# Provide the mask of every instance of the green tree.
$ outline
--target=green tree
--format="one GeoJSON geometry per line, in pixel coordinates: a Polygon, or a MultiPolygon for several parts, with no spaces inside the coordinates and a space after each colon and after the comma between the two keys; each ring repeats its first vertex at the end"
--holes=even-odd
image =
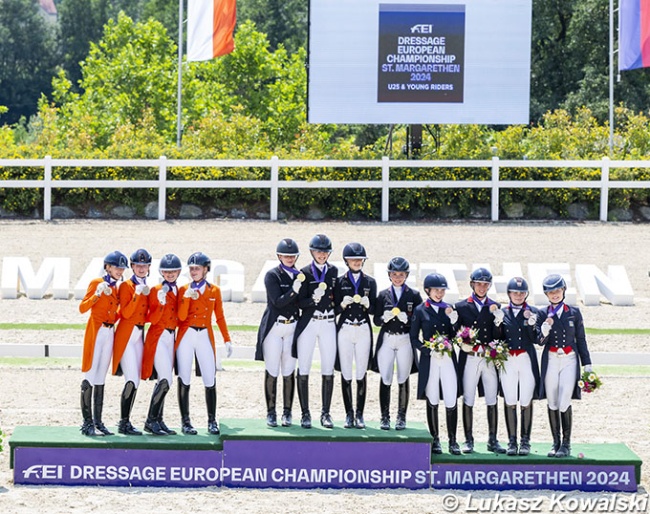
{"type": "MultiPolygon", "coordinates": [[[[150,18],[160,22],[166,29],[168,34],[173,41],[178,42],[178,19],[179,9],[178,0],[170,2],[169,0],[144,0],[142,9],[141,20],[144,21],[150,18]]],[[[187,11],[187,1],[184,1],[184,12],[185,18],[187,11]]]]}
{"type": "Polygon", "coordinates": [[[248,20],[253,21],[260,31],[267,35],[272,50],[277,49],[281,44],[291,53],[295,52],[301,47],[307,47],[308,13],[308,0],[239,0],[237,4],[237,11],[238,24],[248,20]]]}
{"type": "Polygon", "coordinates": [[[37,102],[42,93],[48,94],[51,90],[51,81],[55,68],[56,47],[53,32],[38,12],[38,7],[34,0],[0,0],[0,104],[7,107],[8,111],[0,117],[0,122],[7,124],[15,124],[21,117],[27,118],[36,112],[37,102]]]}

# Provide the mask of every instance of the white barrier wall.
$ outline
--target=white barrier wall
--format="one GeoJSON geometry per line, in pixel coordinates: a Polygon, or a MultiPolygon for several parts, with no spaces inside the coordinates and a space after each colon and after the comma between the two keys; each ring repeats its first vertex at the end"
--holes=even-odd
{"type": "MultiPolygon", "coordinates": [[[[548,303],[542,287],[542,281],[547,275],[555,273],[562,275],[567,283],[566,303],[576,304],[580,298],[586,306],[599,305],[603,300],[615,306],[628,306],[634,304],[634,292],[624,266],[609,264],[606,274],[593,264],[577,264],[574,271],[575,285],[572,278],[571,267],[568,263],[529,263],[526,276],[520,263],[512,262],[502,263],[500,275],[486,263],[473,263],[469,266],[462,263],[410,263],[411,272],[407,281],[411,288],[420,289],[424,278],[428,273],[437,272],[445,276],[450,286],[445,299],[451,303],[458,301],[469,289],[468,283],[471,270],[481,267],[490,269],[494,277],[489,293],[493,297],[506,294],[507,283],[512,277],[521,276],[527,279],[530,289],[529,303],[542,306],[548,303]]],[[[70,299],[70,258],[45,258],[36,272],[29,257],[3,257],[0,290],[1,297],[5,299],[16,299],[23,292],[29,299],[41,299],[48,294],[57,299],[70,299]]],[[[207,280],[217,283],[221,288],[224,301],[241,302],[247,300],[245,288],[246,271],[242,263],[230,260],[214,260],[207,280]]],[[[76,300],[83,298],[90,280],[102,275],[103,259],[98,257],[91,260],[71,292],[76,300]]],[[[266,301],[264,277],[268,270],[278,265],[278,261],[274,259],[266,261],[257,276],[250,293],[250,301],[262,303],[266,301]]],[[[385,262],[377,262],[367,271],[376,279],[379,291],[388,287],[389,283],[385,262]]],[[[159,259],[154,259],[151,269],[149,284],[159,283],[162,279],[158,271],[159,259]]],[[[189,281],[188,269],[184,266],[178,284],[183,284],[189,281]]],[[[331,261],[339,270],[340,275],[348,270],[342,261],[331,261]]],[[[128,279],[131,273],[128,269],[124,278],[128,279]]]]}

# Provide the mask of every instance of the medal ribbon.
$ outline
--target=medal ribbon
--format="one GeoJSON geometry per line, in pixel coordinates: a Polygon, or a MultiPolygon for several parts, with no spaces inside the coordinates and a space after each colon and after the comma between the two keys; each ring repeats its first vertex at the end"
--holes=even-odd
{"type": "Polygon", "coordinates": [[[450,306],[450,305],[445,302],[435,302],[430,299],[427,299],[425,303],[426,303],[427,307],[429,307],[434,306],[439,308],[440,309],[445,309],[450,306]]]}
{"type": "Polygon", "coordinates": [[[554,309],[551,304],[550,306],[549,304],[547,312],[548,313],[548,317],[552,317],[553,316],[562,308],[563,308],[564,304],[563,302],[560,302],[554,309]]]}
{"type": "Polygon", "coordinates": [[[280,263],[280,267],[287,272],[294,275],[295,276],[299,274],[301,272],[298,270],[294,267],[289,267],[285,265],[282,263],[280,263]]]}
{"type": "Polygon", "coordinates": [[[201,289],[201,287],[202,287],[207,283],[205,279],[203,279],[199,282],[198,283],[193,281],[191,284],[191,288],[197,290],[201,289]]]}
{"type": "Polygon", "coordinates": [[[311,270],[313,275],[318,283],[322,283],[326,280],[325,279],[328,269],[327,265],[326,263],[323,267],[322,273],[319,274],[318,269],[314,264],[312,261],[311,266],[311,270]]]}
{"type": "Polygon", "coordinates": [[[130,279],[135,285],[141,285],[139,284],[146,285],[146,278],[143,278],[139,279],[136,275],[132,275],[130,279]],[[141,280],[142,282],[139,281],[141,280]]]}
{"type": "Polygon", "coordinates": [[[347,275],[354,288],[354,291],[355,295],[358,294],[359,287],[361,278],[361,273],[359,273],[359,279],[355,281],[355,280],[351,271],[348,271],[347,275]]]}
{"type": "Polygon", "coordinates": [[[526,302],[523,303],[519,305],[516,305],[511,302],[509,302],[509,307],[511,310],[511,311],[515,309],[520,309],[526,311],[524,310],[529,310],[529,308],[526,302]]]}
{"type": "MultiPolygon", "coordinates": [[[[397,297],[394,286],[391,285],[391,291],[393,303],[393,307],[396,307],[399,301],[399,300],[397,297]]],[[[403,295],[404,286],[405,285],[401,286],[402,293],[403,295]]]]}
{"type": "Polygon", "coordinates": [[[106,274],[105,276],[104,274],[103,280],[111,287],[115,287],[117,282],[116,280],[112,280],[112,278],[110,275],[106,274]]]}

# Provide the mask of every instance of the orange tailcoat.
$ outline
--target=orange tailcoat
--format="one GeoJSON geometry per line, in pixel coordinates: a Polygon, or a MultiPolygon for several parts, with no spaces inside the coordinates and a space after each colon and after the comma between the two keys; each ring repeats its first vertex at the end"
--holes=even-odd
{"type": "Polygon", "coordinates": [[[162,289],[162,284],[158,284],[152,288],[149,298],[149,312],[146,320],[151,323],[145,338],[141,378],[146,380],[152,376],[157,345],[160,337],[165,329],[175,330],[178,325],[178,303],[177,296],[171,290],[167,292],[166,296],[167,300],[164,306],[159,303],[157,293],[162,289]]]}
{"type": "Polygon", "coordinates": [[[220,287],[207,283],[204,291],[197,300],[184,297],[184,293],[190,286],[189,284],[182,286],[179,290],[179,307],[178,311],[179,325],[179,329],[178,336],[176,340],[175,350],[180,342],[189,327],[206,327],[212,346],[214,352],[215,348],[215,339],[211,321],[212,313],[214,312],[218,326],[225,342],[229,342],[230,338],[224,314],[220,287]]]}
{"type": "Polygon", "coordinates": [[[104,281],[102,277],[91,280],[86,293],[79,306],[80,313],[91,311],[85,330],[82,361],[82,372],[86,372],[90,370],[92,366],[95,342],[97,334],[103,323],[107,323],[114,324],[119,318],[119,309],[118,294],[116,286],[111,288],[112,295],[107,295],[95,296],[97,285],[104,281]]]}
{"type": "Polygon", "coordinates": [[[120,317],[120,321],[116,329],[113,350],[113,361],[112,370],[113,374],[117,373],[118,367],[133,330],[136,325],[145,325],[149,301],[149,297],[142,294],[136,295],[135,290],[136,285],[130,280],[127,280],[120,285],[119,289],[120,317]]]}

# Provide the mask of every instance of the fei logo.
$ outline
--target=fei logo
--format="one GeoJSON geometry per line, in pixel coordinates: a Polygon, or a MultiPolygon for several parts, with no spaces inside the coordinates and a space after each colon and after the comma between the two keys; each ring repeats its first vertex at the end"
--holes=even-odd
{"type": "Polygon", "coordinates": [[[29,479],[33,477],[35,479],[61,479],[63,476],[63,465],[49,465],[40,464],[36,465],[33,465],[23,471],[23,479],[29,479]]]}
{"type": "Polygon", "coordinates": [[[416,24],[410,28],[411,33],[431,34],[433,31],[432,29],[433,25],[431,24],[416,24]]]}

